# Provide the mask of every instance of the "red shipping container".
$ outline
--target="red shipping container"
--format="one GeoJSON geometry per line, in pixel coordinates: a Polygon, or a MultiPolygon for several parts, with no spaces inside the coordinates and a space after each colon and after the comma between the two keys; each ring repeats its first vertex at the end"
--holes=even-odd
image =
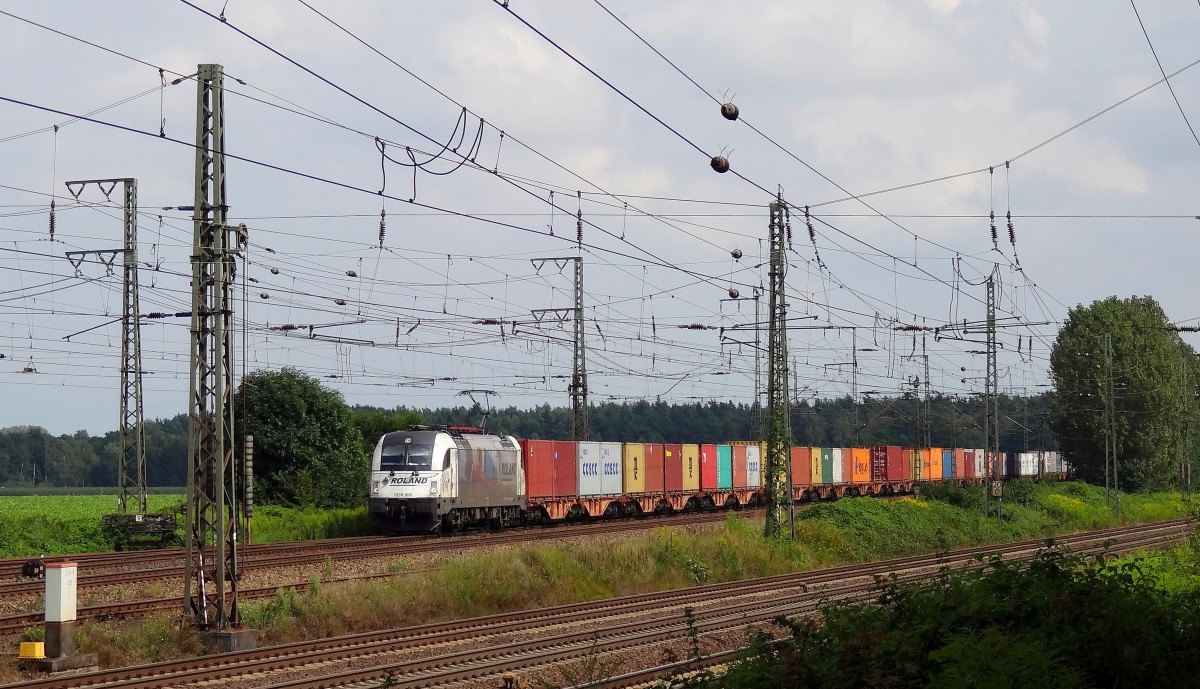
{"type": "Polygon", "coordinates": [[[841,448],[841,454],[842,464],[841,475],[843,483],[851,483],[853,480],[853,457],[851,448],[841,448]]]}
{"type": "Polygon", "coordinates": [[[811,486],[812,468],[811,451],[809,447],[793,447],[790,451],[790,456],[792,471],[792,482],[794,486],[805,488],[811,486]]]}
{"type": "Polygon", "coordinates": [[[716,446],[713,444],[702,444],[700,447],[700,489],[706,491],[717,490],[718,466],[718,460],[716,446]]]}
{"type": "Polygon", "coordinates": [[[682,444],[665,444],[664,449],[664,485],[666,492],[681,492],[683,488],[683,459],[682,444]]]}
{"type": "Polygon", "coordinates": [[[743,445],[732,445],[733,488],[738,489],[747,487],[747,473],[746,469],[747,455],[747,446],[743,445]]]}
{"type": "Polygon", "coordinates": [[[966,477],[967,475],[966,471],[965,450],[961,448],[954,448],[953,450],[955,473],[955,477],[966,477]]]}
{"type": "Polygon", "coordinates": [[[964,467],[963,476],[969,478],[975,478],[975,451],[972,449],[965,449],[961,451],[964,453],[964,467]]]}
{"type": "Polygon", "coordinates": [[[869,448],[870,456],[870,481],[875,482],[883,482],[888,480],[888,455],[886,446],[873,446],[869,448]]]}
{"type": "Polygon", "coordinates": [[[664,492],[664,467],[663,444],[646,443],[644,447],[646,467],[645,491],[649,494],[656,494],[664,492]]]}
{"type": "Polygon", "coordinates": [[[911,479],[911,474],[910,467],[903,449],[899,446],[885,446],[887,461],[887,481],[903,481],[911,479]]]}
{"type": "Polygon", "coordinates": [[[553,462],[554,466],[553,483],[554,497],[572,497],[578,495],[577,454],[577,444],[573,441],[554,441],[553,462]]]}
{"type": "Polygon", "coordinates": [[[554,464],[553,460],[554,442],[547,440],[525,440],[520,443],[523,450],[523,463],[525,472],[527,495],[531,498],[545,498],[554,496],[554,464]]]}

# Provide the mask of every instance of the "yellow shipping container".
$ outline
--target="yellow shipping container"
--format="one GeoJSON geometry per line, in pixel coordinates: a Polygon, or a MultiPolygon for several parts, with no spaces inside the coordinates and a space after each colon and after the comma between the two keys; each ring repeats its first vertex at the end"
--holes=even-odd
{"type": "Polygon", "coordinates": [[[822,457],[821,448],[813,446],[810,450],[811,472],[811,485],[817,485],[822,483],[824,478],[822,474],[822,457]]]}
{"type": "Polygon", "coordinates": [[[645,477],[646,473],[645,454],[645,446],[641,443],[624,443],[622,447],[623,475],[623,490],[625,494],[641,493],[645,492],[645,477]]]}
{"type": "Polygon", "coordinates": [[[683,470],[683,476],[682,487],[684,491],[698,491],[700,484],[700,476],[699,445],[695,444],[682,444],[683,470]]]}

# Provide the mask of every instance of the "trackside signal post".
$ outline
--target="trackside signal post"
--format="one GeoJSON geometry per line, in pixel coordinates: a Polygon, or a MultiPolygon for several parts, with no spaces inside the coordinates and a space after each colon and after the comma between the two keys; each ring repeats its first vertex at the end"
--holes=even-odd
{"type": "Polygon", "coordinates": [[[781,199],[770,205],[769,331],[768,344],[768,366],[765,469],[763,483],[766,502],[764,534],[767,538],[780,536],[782,527],[779,511],[783,504],[788,506],[788,524],[790,536],[794,539],[794,520],[791,481],[790,449],[792,440],[790,421],[790,401],[788,393],[787,336],[785,286],[785,207],[781,199]],[[784,502],[779,499],[784,488],[787,492],[784,502]]]}
{"type": "Polygon", "coordinates": [[[207,641],[222,652],[255,647],[253,631],[243,629],[238,604],[238,541],[239,505],[237,464],[234,460],[233,349],[232,342],[232,291],[236,257],[246,243],[245,226],[232,227],[226,224],[227,213],[223,113],[223,66],[206,63],[198,66],[197,122],[194,205],[193,210],[191,361],[189,410],[188,500],[186,512],[183,617],[206,632],[207,641]]]}

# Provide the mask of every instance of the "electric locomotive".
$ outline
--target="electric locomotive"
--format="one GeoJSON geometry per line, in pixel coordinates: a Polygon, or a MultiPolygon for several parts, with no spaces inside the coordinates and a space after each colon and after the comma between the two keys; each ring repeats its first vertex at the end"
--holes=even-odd
{"type": "Polygon", "coordinates": [[[521,450],[513,436],[490,435],[480,428],[443,426],[413,426],[401,431],[387,433],[380,438],[372,456],[368,509],[369,518],[382,522],[387,529],[397,532],[453,531],[471,527],[499,528],[521,522],[526,500],[526,489],[521,450]]]}

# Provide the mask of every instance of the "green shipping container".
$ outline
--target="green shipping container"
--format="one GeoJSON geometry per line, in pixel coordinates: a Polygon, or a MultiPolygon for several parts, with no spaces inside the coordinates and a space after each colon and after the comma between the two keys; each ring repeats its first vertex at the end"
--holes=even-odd
{"type": "Polygon", "coordinates": [[[732,448],[728,445],[717,445],[718,472],[717,473],[717,489],[732,489],[733,471],[732,448]]]}
{"type": "Polygon", "coordinates": [[[833,465],[832,448],[821,448],[821,471],[822,483],[829,484],[833,483],[833,465]]]}

